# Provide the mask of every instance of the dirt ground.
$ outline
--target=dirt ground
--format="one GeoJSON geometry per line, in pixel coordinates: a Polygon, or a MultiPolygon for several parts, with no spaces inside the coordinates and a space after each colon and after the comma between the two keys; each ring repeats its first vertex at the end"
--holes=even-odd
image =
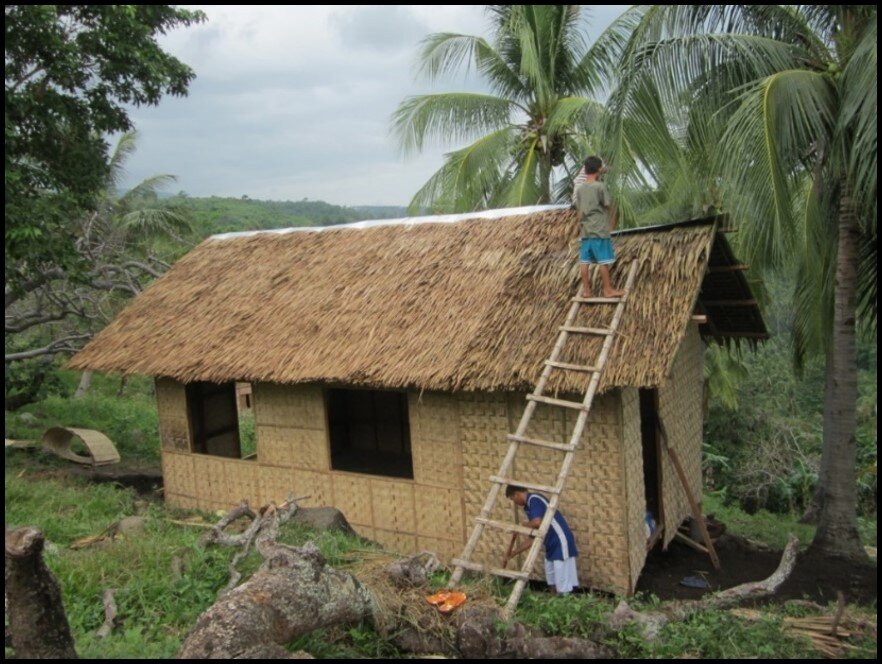
{"type": "MultiPolygon", "coordinates": [[[[708,593],[750,581],[762,580],[770,575],[780,562],[781,552],[756,546],[743,538],[727,534],[719,539],[716,547],[722,568],[720,572],[715,571],[708,556],[677,542],[672,542],[665,553],[657,548],[649,557],[637,585],[637,591],[652,593],[662,599],[697,599],[708,593]],[[705,577],[709,585],[709,589],[693,589],[679,584],[682,579],[691,576],[705,577]]],[[[835,601],[837,591],[841,590],[849,603],[869,604],[877,599],[877,568],[871,565],[862,566],[843,559],[823,557],[807,552],[799,554],[796,568],[771,601],[782,601],[790,599],[805,599],[821,603],[835,601]]]]}

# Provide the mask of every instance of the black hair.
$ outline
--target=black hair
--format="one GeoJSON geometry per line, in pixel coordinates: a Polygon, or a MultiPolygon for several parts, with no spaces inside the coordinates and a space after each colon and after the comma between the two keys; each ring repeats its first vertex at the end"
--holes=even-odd
{"type": "Polygon", "coordinates": [[[603,165],[602,159],[599,157],[593,155],[586,158],[584,162],[584,166],[586,174],[595,174],[599,172],[603,165]]]}
{"type": "Polygon", "coordinates": [[[505,496],[510,499],[515,493],[520,492],[526,492],[527,490],[526,488],[516,485],[507,485],[505,492],[505,496]]]}

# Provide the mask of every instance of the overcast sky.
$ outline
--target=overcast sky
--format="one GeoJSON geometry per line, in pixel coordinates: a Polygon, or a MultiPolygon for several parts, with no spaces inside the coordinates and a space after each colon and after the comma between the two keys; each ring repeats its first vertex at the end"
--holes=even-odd
{"type": "MultiPolygon", "coordinates": [[[[164,97],[159,106],[134,109],[131,114],[139,134],[138,150],[128,163],[127,187],[153,174],[168,173],[179,176],[174,191],[182,190],[193,196],[229,196],[279,200],[318,199],[341,205],[403,205],[442,163],[442,154],[456,146],[436,147],[416,157],[401,157],[389,132],[389,118],[406,95],[475,89],[476,81],[448,80],[431,86],[415,78],[416,53],[420,41],[430,33],[446,31],[488,36],[488,23],[481,6],[348,6],[289,7],[269,6],[199,6],[209,16],[206,23],[176,30],[160,40],[163,47],[194,69],[196,77],[186,98],[164,97]]],[[[593,6],[587,11],[586,32],[592,39],[627,6],[593,6]]]]}

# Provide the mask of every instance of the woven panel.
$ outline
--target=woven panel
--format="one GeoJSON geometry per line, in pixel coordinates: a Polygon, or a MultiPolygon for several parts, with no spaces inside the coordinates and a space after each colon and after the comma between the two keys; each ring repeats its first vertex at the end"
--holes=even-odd
{"type": "Polygon", "coordinates": [[[374,527],[390,531],[414,534],[416,530],[416,520],[414,506],[414,484],[407,482],[402,482],[372,479],[371,488],[374,527]]]}
{"type": "Polygon", "coordinates": [[[461,495],[458,491],[429,487],[416,486],[415,491],[417,526],[416,531],[419,535],[459,540],[462,536],[464,521],[462,511],[461,495]]]}
{"type": "Polygon", "coordinates": [[[319,387],[311,385],[282,385],[270,383],[253,383],[255,420],[257,424],[284,426],[299,428],[326,429],[326,423],[323,390],[319,387]]]}
{"type": "Polygon", "coordinates": [[[454,540],[450,539],[437,538],[417,535],[417,547],[418,551],[430,551],[435,553],[443,564],[448,564],[454,558],[459,556],[462,550],[462,542],[458,539],[454,540]]]}
{"type": "Polygon", "coordinates": [[[226,502],[228,489],[226,478],[224,459],[202,454],[194,456],[196,475],[196,497],[201,504],[206,503],[213,504],[226,502]]]}
{"type": "Polygon", "coordinates": [[[330,468],[329,445],[326,432],[322,430],[312,429],[286,429],[283,434],[290,442],[292,457],[292,465],[297,468],[327,472],[330,468]]]}
{"type": "Polygon", "coordinates": [[[293,464],[293,451],[290,433],[292,429],[270,425],[256,425],[256,432],[258,451],[258,458],[262,464],[290,468],[293,464]]]}
{"type": "Polygon", "coordinates": [[[331,473],[334,499],[334,506],[340,510],[351,524],[358,526],[357,530],[361,535],[362,527],[373,528],[373,519],[370,481],[367,477],[343,473],[331,473]]]}
{"type": "Polygon", "coordinates": [[[193,456],[188,454],[178,454],[162,452],[162,467],[164,491],[164,495],[173,494],[195,498],[197,494],[195,465],[193,456]]]}
{"type": "Polygon", "coordinates": [[[629,549],[630,591],[633,591],[646,559],[646,544],[647,536],[645,524],[646,500],[646,491],[643,464],[643,452],[640,414],[639,393],[636,388],[628,388],[622,391],[623,431],[624,458],[626,479],[627,529],[629,549]]]}
{"type": "Polygon", "coordinates": [[[262,501],[266,503],[271,502],[280,503],[286,500],[290,493],[297,497],[308,494],[295,485],[294,471],[290,469],[267,466],[260,464],[259,469],[260,493],[262,501]]]}
{"type": "MultiPolygon", "coordinates": [[[[703,414],[702,410],[704,346],[697,330],[697,324],[691,323],[676,357],[669,380],[659,388],[659,411],[667,431],[670,445],[677,453],[694,496],[700,501],[702,496],[701,463],[701,446],[703,435],[703,414]]],[[[666,522],[665,543],[673,539],[678,524],[691,514],[687,496],[671,461],[665,453],[663,463],[663,497],[666,522]]]]}
{"type": "Polygon", "coordinates": [[[333,506],[333,498],[330,474],[303,470],[295,469],[291,472],[294,496],[309,496],[299,503],[304,506],[315,507],[333,506]]]}
{"type": "Polygon", "coordinates": [[[155,389],[159,422],[159,430],[162,449],[172,451],[187,451],[191,449],[189,438],[189,427],[185,388],[184,384],[170,379],[158,378],[155,381],[155,389]]]}
{"type": "Polygon", "coordinates": [[[459,432],[459,420],[458,405],[454,396],[436,393],[419,393],[411,392],[408,399],[414,479],[418,484],[460,488],[462,484],[462,457],[459,432]]]}
{"type": "Polygon", "coordinates": [[[225,492],[226,501],[231,505],[235,505],[245,500],[253,507],[259,507],[263,504],[259,477],[260,469],[255,461],[229,459],[231,460],[224,460],[225,492]]]}
{"type": "MultiPolygon", "coordinates": [[[[490,488],[489,477],[497,473],[508,446],[505,436],[510,428],[506,396],[502,394],[474,393],[458,394],[463,463],[463,482],[465,497],[466,530],[470,532],[474,517],[480,513],[490,488]]],[[[510,535],[501,531],[486,529],[472,558],[475,562],[490,563],[496,566],[507,547],[510,535]]],[[[501,495],[490,518],[503,521],[513,521],[512,503],[501,495]]]]}
{"type": "Polygon", "coordinates": [[[580,456],[584,455],[585,462],[580,464],[580,469],[584,468],[585,502],[570,522],[579,533],[577,543],[580,548],[580,580],[583,585],[621,593],[629,592],[630,570],[628,552],[628,538],[625,529],[626,512],[624,483],[620,392],[615,390],[596,401],[583,436],[580,456]]]}
{"type": "Polygon", "coordinates": [[[417,539],[415,535],[377,528],[374,531],[374,535],[373,539],[380,544],[388,551],[401,554],[412,554],[417,552],[417,539]]]}

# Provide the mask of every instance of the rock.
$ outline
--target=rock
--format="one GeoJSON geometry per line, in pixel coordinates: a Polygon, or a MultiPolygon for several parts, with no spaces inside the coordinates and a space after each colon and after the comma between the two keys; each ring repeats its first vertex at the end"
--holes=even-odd
{"type": "Polygon", "coordinates": [[[412,627],[406,627],[396,633],[393,639],[394,645],[401,650],[418,655],[442,654],[449,656],[453,656],[457,654],[452,644],[437,635],[427,631],[422,631],[412,627]]]}
{"type": "Polygon", "coordinates": [[[314,659],[314,657],[305,651],[289,652],[281,645],[273,644],[262,644],[248,649],[233,658],[236,659],[262,659],[266,660],[285,659],[314,659]]]}
{"type": "Polygon", "coordinates": [[[431,574],[442,566],[435,553],[426,551],[415,555],[397,560],[387,566],[386,571],[395,585],[402,588],[408,588],[421,587],[427,585],[431,574]]]}
{"type": "Polygon", "coordinates": [[[357,535],[341,511],[332,507],[326,507],[310,508],[298,507],[293,517],[292,521],[308,526],[316,530],[323,531],[331,531],[338,530],[351,535],[357,535]]]}
{"type": "Polygon", "coordinates": [[[18,419],[20,423],[28,425],[32,425],[37,424],[39,420],[36,416],[31,413],[24,412],[18,414],[18,419]]]}
{"type": "Polygon", "coordinates": [[[463,659],[484,659],[497,640],[495,633],[495,624],[499,616],[499,612],[485,607],[475,606],[466,606],[460,610],[457,620],[459,626],[457,632],[457,647],[463,659]]]}
{"type": "Polygon", "coordinates": [[[128,516],[119,521],[118,528],[118,532],[122,534],[134,534],[142,532],[146,529],[146,517],[140,516],[128,516]]]}

